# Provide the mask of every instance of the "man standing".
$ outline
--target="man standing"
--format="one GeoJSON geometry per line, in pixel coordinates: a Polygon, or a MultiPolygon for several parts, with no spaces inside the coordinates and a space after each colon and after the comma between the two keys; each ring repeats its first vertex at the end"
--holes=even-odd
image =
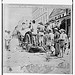
{"type": "Polygon", "coordinates": [[[43,32],[39,32],[39,45],[42,46],[43,46],[43,39],[44,33],[43,32]]]}
{"type": "Polygon", "coordinates": [[[54,37],[53,30],[51,28],[49,31],[49,36],[50,40],[49,38],[50,42],[49,40],[50,44],[50,48],[52,53],[56,52],[55,51],[54,46],[54,37]]]}
{"type": "Polygon", "coordinates": [[[59,44],[59,40],[60,34],[58,31],[58,28],[55,28],[54,31],[54,40],[55,52],[55,56],[58,56],[60,52],[59,44]]]}
{"type": "Polygon", "coordinates": [[[67,43],[67,35],[65,34],[65,30],[63,29],[59,30],[61,31],[60,38],[59,37],[60,49],[60,55],[62,58],[65,51],[65,46],[67,43]]]}
{"type": "Polygon", "coordinates": [[[33,44],[36,45],[37,43],[37,26],[38,26],[35,22],[35,20],[33,20],[32,23],[32,27],[31,31],[32,29],[33,39],[34,39],[33,44]]]}

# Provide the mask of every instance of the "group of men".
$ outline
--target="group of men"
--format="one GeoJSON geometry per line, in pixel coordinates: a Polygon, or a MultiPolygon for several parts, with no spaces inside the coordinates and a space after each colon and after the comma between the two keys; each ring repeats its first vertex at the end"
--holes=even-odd
{"type": "Polygon", "coordinates": [[[45,50],[49,51],[57,56],[60,55],[62,58],[63,56],[63,55],[65,52],[66,48],[68,44],[68,38],[64,29],[60,29],[60,31],[58,28],[55,28],[51,29],[44,31],[43,41],[44,45],[43,46],[47,49],[45,50]]]}
{"type": "MultiPolygon", "coordinates": [[[[68,47],[68,38],[65,30],[64,29],[60,29],[56,27],[52,28],[48,28],[48,26],[44,26],[44,27],[41,32],[37,27],[38,27],[38,24],[35,23],[35,20],[33,20],[31,24],[31,27],[32,33],[34,36],[34,40],[35,44],[37,39],[38,39],[38,41],[39,46],[45,47],[43,48],[47,51],[50,51],[52,53],[56,56],[58,56],[60,55],[62,58],[64,53],[65,53],[66,47],[68,47]],[[38,38],[37,37],[38,34],[38,38]]],[[[40,23],[40,25],[41,25],[41,24],[40,23]]]]}
{"type": "MultiPolygon", "coordinates": [[[[60,29],[56,27],[52,28],[48,28],[48,26],[47,25],[43,27],[43,24],[42,27],[40,23],[40,26],[41,26],[39,30],[38,26],[39,24],[36,24],[35,21],[34,19],[31,23],[29,23],[28,27],[26,24],[26,26],[23,25],[25,29],[28,29],[26,30],[30,29],[31,30],[34,41],[33,43],[36,45],[43,47],[47,52],[50,52],[56,56],[58,56],[60,55],[62,58],[64,53],[65,53],[66,47],[68,47],[68,38],[65,30],[64,29],[60,29]],[[25,27],[27,26],[28,28],[25,27]]],[[[23,24],[24,24],[24,23],[23,22],[23,24]]],[[[23,29],[23,28],[22,27],[22,29],[23,29]]]]}
{"type": "MultiPolygon", "coordinates": [[[[39,45],[39,46],[43,46],[46,51],[49,51],[57,56],[61,55],[59,56],[63,57],[64,52],[65,54],[66,47],[68,47],[68,38],[65,30],[63,29],[58,29],[57,27],[51,28],[48,29],[47,26],[44,28],[43,32],[40,32],[40,30],[38,30],[38,33],[36,33],[37,31],[37,27],[35,23],[35,21],[33,21],[34,23],[33,22],[34,26],[33,26],[35,31],[33,32],[35,33],[39,35],[39,41],[38,39],[39,45]],[[41,35],[39,34],[41,33],[41,35]],[[36,27],[35,28],[35,26],[36,26],[36,27]]],[[[35,36],[36,36],[36,35],[35,34],[35,36]]],[[[36,42],[36,39],[35,40],[36,42]]]]}

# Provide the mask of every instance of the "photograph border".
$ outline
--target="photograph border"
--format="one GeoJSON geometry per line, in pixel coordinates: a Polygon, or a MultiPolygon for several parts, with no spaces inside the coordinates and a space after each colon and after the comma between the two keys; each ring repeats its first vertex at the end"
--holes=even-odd
{"type": "MultiPolygon", "coordinates": [[[[1,67],[2,67],[2,75],[3,75],[3,3],[1,3],[1,8],[2,8],[1,10],[2,12],[1,13],[2,16],[1,16],[2,20],[1,20],[2,24],[1,24],[1,28],[2,30],[1,31],[2,33],[1,34],[2,34],[2,37],[1,38],[2,40],[1,40],[1,43],[2,43],[2,50],[1,50],[1,53],[2,55],[1,55],[2,56],[2,60],[1,60],[2,61],[1,64],[2,66],[1,67]]],[[[72,11],[71,12],[72,12],[72,15],[71,16],[72,19],[71,19],[71,27],[72,29],[71,30],[72,31],[71,34],[72,34],[71,38],[72,37],[71,41],[72,41],[72,47],[71,48],[72,48],[72,74],[73,74],[73,0],[72,0],[72,8],[71,9],[72,11]]],[[[25,5],[44,5],[44,4],[25,4],[25,5]]],[[[55,4],[52,4],[52,5],[55,5],[55,4]]],[[[49,6],[49,4],[47,4],[49,6]]],[[[3,0],[2,0],[3,1],[3,0]]],[[[45,4],[46,5],[46,4],[45,4]]],[[[51,4],[50,5],[51,5],[51,4]]],[[[57,5],[58,5],[58,4],[57,5]]]]}

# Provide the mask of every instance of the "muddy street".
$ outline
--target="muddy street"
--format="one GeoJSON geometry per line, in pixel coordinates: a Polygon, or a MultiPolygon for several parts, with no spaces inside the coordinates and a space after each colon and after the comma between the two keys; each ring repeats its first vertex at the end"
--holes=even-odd
{"type": "Polygon", "coordinates": [[[26,73],[62,73],[63,74],[64,73],[65,74],[70,72],[70,64],[69,59],[70,61],[69,56],[70,55],[65,55],[65,57],[63,58],[59,58],[54,56],[50,56],[50,57],[47,61],[46,57],[47,59],[46,53],[38,53],[40,52],[36,53],[29,53],[24,51],[18,50],[13,52],[11,51],[5,51],[4,54],[3,58],[4,56],[3,68],[4,66],[3,71],[5,72],[12,73],[10,72],[15,73],[16,72],[20,73],[21,71],[21,73],[25,72],[26,73]],[[4,55],[8,54],[7,55],[7,56],[4,55]],[[66,56],[66,60],[65,58],[66,56]]]}

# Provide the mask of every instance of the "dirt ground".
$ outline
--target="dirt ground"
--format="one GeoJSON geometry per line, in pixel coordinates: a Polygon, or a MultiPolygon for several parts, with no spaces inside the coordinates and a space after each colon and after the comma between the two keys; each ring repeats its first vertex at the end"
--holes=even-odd
{"type": "Polygon", "coordinates": [[[46,53],[30,53],[26,52],[23,50],[21,49],[23,48],[17,47],[16,50],[12,51],[4,51],[3,54],[3,72],[6,73],[42,73],[46,74],[44,73],[55,74],[69,74],[70,72],[70,54],[68,55],[64,55],[64,57],[63,58],[59,58],[54,56],[50,56],[50,57],[47,61],[46,57],[47,57],[46,53]]]}

